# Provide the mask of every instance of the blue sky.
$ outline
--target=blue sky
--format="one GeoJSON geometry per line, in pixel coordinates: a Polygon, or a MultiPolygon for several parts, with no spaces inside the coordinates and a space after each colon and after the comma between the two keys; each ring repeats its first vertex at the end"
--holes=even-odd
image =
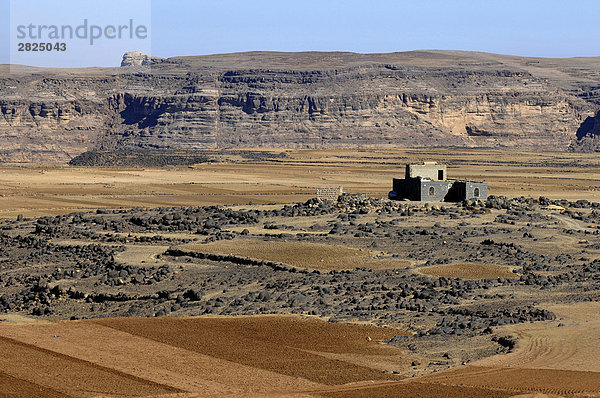
{"type": "MultiPolygon", "coordinates": [[[[600,2],[589,0],[572,1],[538,0],[477,1],[457,0],[400,1],[384,0],[304,0],[299,2],[266,0],[152,0],[152,54],[163,57],[259,50],[296,51],[316,50],[321,51],[387,52],[420,49],[446,49],[471,50],[530,56],[563,57],[600,55],[600,25],[596,21],[600,6],[600,2]]],[[[0,0],[0,63],[9,63],[9,0],[0,0]]],[[[65,6],[66,2],[45,0],[46,4],[51,3],[65,15],[77,18],[77,13],[65,6]]],[[[100,63],[117,65],[120,61],[111,53],[100,63]]],[[[102,0],[94,0],[95,4],[103,4],[102,0]]],[[[31,0],[18,0],[23,4],[31,0]]],[[[119,10],[109,10],[116,14],[119,10]]]]}

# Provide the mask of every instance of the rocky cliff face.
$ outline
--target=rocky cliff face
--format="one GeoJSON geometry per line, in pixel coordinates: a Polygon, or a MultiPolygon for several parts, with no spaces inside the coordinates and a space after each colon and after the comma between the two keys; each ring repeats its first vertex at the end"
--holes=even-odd
{"type": "Polygon", "coordinates": [[[186,150],[202,148],[245,147],[288,147],[305,148],[359,146],[465,146],[510,147],[561,150],[574,146],[583,139],[582,124],[600,108],[600,59],[545,60],[475,53],[422,51],[418,52],[366,55],[343,53],[252,53],[160,59],[135,54],[123,57],[127,67],[108,69],[56,70],[22,69],[9,75],[8,68],[0,69],[0,161],[66,161],[87,150],[167,149],[186,150]],[[139,63],[151,67],[151,71],[134,69],[139,63]]]}

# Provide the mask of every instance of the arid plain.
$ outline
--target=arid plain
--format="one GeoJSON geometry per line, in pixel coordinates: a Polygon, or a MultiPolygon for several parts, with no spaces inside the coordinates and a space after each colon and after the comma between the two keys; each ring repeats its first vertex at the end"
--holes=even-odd
{"type": "Polygon", "coordinates": [[[464,149],[273,150],[286,156],[252,160],[224,150],[218,162],[167,168],[104,168],[14,164],[0,166],[0,218],[3,237],[0,274],[4,292],[0,328],[0,397],[197,397],[211,396],[318,397],[493,397],[600,396],[600,293],[597,270],[600,266],[599,209],[592,204],[600,201],[600,162],[595,154],[549,153],[464,149]],[[508,198],[477,204],[423,204],[385,201],[393,177],[403,177],[403,164],[430,160],[448,164],[448,176],[488,182],[491,196],[508,198]],[[342,185],[349,196],[328,207],[310,201],[318,187],[342,185]]]}
{"type": "Polygon", "coordinates": [[[278,149],[272,152],[289,154],[287,158],[259,162],[249,162],[238,156],[224,154],[221,159],[224,163],[211,163],[188,167],[148,168],[108,168],[26,165],[4,166],[0,168],[0,217],[11,217],[21,213],[32,216],[66,213],[81,210],[94,210],[99,207],[133,207],[186,206],[283,203],[303,201],[315,196],[316,187],[342,185],[346,192],[385,197],[391,188],[391,179],[403,177],[405,163],[424,161],[448,162],[452,179],[469,178],[488,181],[492,194],[510,197],[525,196],[536,197],[543,195],[553,198],[600,200],[600,165],[597,154],[523,152],[495,150],[470,150],[458,149],[419,149],[309,150],[289,151],[278,149]]]}

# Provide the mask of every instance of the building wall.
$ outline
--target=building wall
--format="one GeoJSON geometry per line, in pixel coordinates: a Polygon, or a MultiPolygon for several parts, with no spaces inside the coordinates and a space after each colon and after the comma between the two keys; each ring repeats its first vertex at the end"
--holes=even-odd
{"type": "Polygon", "coordinates": [[[393,179],[393,189],[397,195],[396,200],[402,200],[421,201],[421,187],[419,179],[393,179]]]}
{"type": "Polygon", "coordinates": [[[447,176],[447,169],[446,165],[434,164],[430,164],[427,163],[423,164],[410,164],[406,166],[406,179],[420,177],[430,179],[434,181],[442,181],[446,180],[447,176]],[[440,172],[442,173],[441,178],[440,178],[440,172]]]}
{"type": "Polygon", "coordinates": [[[413,179],[393,179],[393,190],[396,194],[396,200],[426,201],[435,202],[437,201],[458,202],[465,200],[486,200],[488,194],[487,183],[464,181],[433,181],[417,178],[413,179]],[[476,190],[479,190],[479,195],[475,196],[476,190]]]}
{"type": "Polygon", "coordinates": [[[472,182],[468,181],[464,184],[466,185],[465,194],[465,199],[470,200],[486,200],[488,195],[488,188],[487,183],[477,182],[472,182]],[[477,190],[478,190],[478,195],[475,194],[477,190]]]}
{"type": "Polygon", "coordinates": [[[444,201],[447,195],[453,184],[452,182],[436,181],[425,181],[421,180],[421,190],[420,201],[444,201]]]}
{"type": "Polygon", "coordinates": [[[475,200],[486,200],[488,195],[488,188],[487,183],[482,182],[462,181],[456,181],[454,184],[452,189],[448,196],[447,200],[450,201],[475,200]],[[479,195],[475,195],[477,189],[479,195]]]}

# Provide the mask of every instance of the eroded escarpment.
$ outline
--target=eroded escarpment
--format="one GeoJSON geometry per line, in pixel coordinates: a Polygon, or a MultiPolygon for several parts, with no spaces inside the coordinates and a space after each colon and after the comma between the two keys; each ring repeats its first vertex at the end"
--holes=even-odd
{"type": "Polygon", "coordinates": [[[0,81],[0,159],[4,161],[67,161],[84,152],[94,150],[168,149],[183,150],[242,147],[274,147],[307,148],[365,146],[442,146],[509,147],[563,150],[572,146],[585,149],[589,134],[582,134],[599,107],[597,73],[600,63],[596,58],[560,60],[521,58],[478,53],[420,51],[388,54],[312,53],[250,53],[161,59],[145,69],[128,66],[119,68],[52,70],[25,68],[2,71],[0,81]]]}

